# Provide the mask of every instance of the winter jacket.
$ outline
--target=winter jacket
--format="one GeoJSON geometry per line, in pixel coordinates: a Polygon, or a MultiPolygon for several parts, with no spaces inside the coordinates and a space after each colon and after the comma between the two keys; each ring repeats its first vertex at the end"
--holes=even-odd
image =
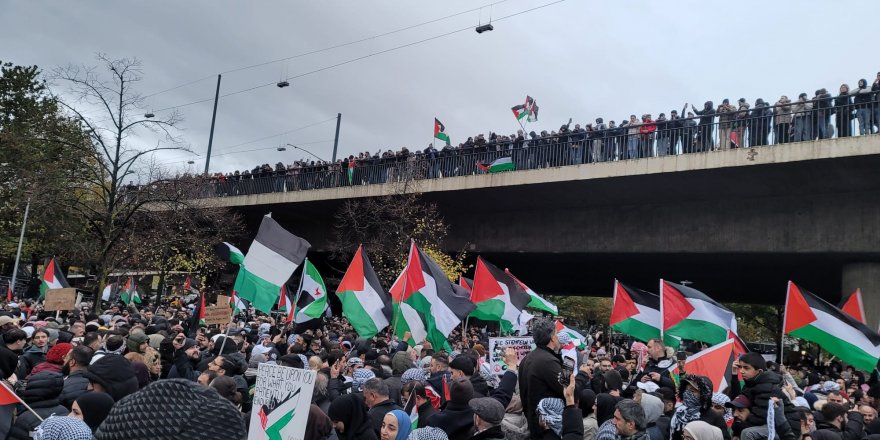
{"type": "Polygon", "coordinates": [[[776,125],[783,124],[790,124],[792,119],[791,114],[791,101],[788,99],[783,100],[781,99],[775,103],[776,106],[773,110],[776,125]]]}
{"type": "MultiPolygon", "coordinates": [[[[20,396],[43,420],[51,415],[65,416],[70,412],[60,404],[58,398],[62,391],[64,383],[61,373],[47,372],[35,374],[29,379],[25,389],[20,392],[20,396]]],[[[17,440],[29,440],[31,437],[30,433],[40,424],[40,420],[31,412],[22,407],[18,411],[16,419],[9,433],[8,439],[17,440]]]]}
{"type": "Polygon", "coordinates": [[[595,413],[583,418],[583,429],[584,431],[583,440],[594,440],[596,436],[598,429],[598,424],[595,413]]]}
{"type": "Polygon", "coordinates": [[[733,398],[740,394],[744,394],[752,403],[751,414],[746,421],[749,426],[757,426],[766,425],[766,420],[769,403],[772,397],[778,397],[784,404],[784,414],[789,423],[795,438],[800,438],[800,417],[796,407],[791,402],[788,397],[781,389],[782,377],[777,373],[770,371],[765,371],[754,378],[745,382],[745,387],[741,391],[739,380],[733,380],[729,396],[733,398]]]}
{"type": "Polygon", "coordinates": [[[489,388],[488,384],[484,378],[477,372],[469,378],[469,379],[474,389],[474,398],[483,397],[487,397],[489,394],[489,388]]]}
{"type": "Polygon", "coordinates": [[[655,382],[658,386],[673,389],[677,388],[671,378],[669,368],[676,362],[665,357],[664,357],[657,360],[649,359],[643,370],[634,376],[632,381],[630,383],[630,387],[636,387],[643,377],[652,373],[658,373],[660,376],[660,380],[655,382]]]}
{"type": "Polygon", "coordinates": [[[559,381],[559,375],[562,371],[562,361],[559,355],[545,346],[539,346],[530,352],[524,357],[519,366],[519,389],[524,409],[532,435],[540,435],[543,430],[539,427],[536,409],[541,399],[549,397],[563,398],[563,388],[559,381]]]}
{"type": "Polygon", "coordinates": [[[793,104],[794,117],[806,117],[810,116],[810,113],[813,108],[813,103],[808,101],[799,101],[793,104]]]}
{"type": "Polygon", "coordinates": [[[24,379],[28,377],[35,366],[46,361],[46,352],[36,346],[32,346],[27,349],[24,352],[19,358],[19,362],[16,371],[16,377],[20,379],[24,379]]]}
{"type": "MultiPolygon", "coordinates": [[[[561,437],[557,436],[555,432],[551,430],[544,430],[537,436],[532,438],[544,440],[583,440],[583,424],[580,409],[575,405],[564,407],[562,415],[562,424],[561,437]]],[[[632,440],[650,440],[646,438],[640,438],[633,435],[632,440]]]]}
{"type": "Polygon", "coordinates": [[[730,128],[732,123],[736,117],[736,109],[733,105],[727,104],[723,104],[718,107],[717,112],[719,116],[719,128],[730,128]]]}
{"type": "Polygon", "coordinates": [[[500,425],[496,425],[472,436],[470,440],[508,440],[500,425]]]}
{"type": "Polygon", "coordinates": [[[385,415],[391,411],[396,410],[403,410],[389,399],[379,403],[370,408],[368,411],[375,433],[379,436],[385,415]]]}
{"type": "Polygon", "coordinates": [[[811,434],[812,440],[861,440],[864,436],[864,426],[863,419],[860,413],[852,411],[847,414],[847,421],[843,431],[831,424],[826,422],[819,422],[817,425],[817,431],[811,434]]]}
{"type": "Polygon", "coordinates": [[[429,400],[418,407],[418,428],[422,428],[428,426],[428,421],[430,417],[438,413],[437,409],[433,407],[429,400]]]}
{"type": "Polygon", "coordinates": [[[0,379],[6,379],[16,372],[18,364],[19,354],[11,350],[4,344],[0,342],[0,379]]]}
{"type": "Polygon", "coordinates": [[[60,403],[67,408],[71,408],[72,404],[76,399],[87,391],[89,384],[89,380],[83,376],[84,370],[79,370],[71,373],[64,379],[64,384],[62,392],[59,398],[60,403]]]}
{"type": "Polygon", "coordinates": [[[441,429],[448,434],[450,440],[464,440],[470,438],[470,434],[473,428],[473,411],[468,404],[463,404],[453,401],[449,401],[444,409],[430,417],[426,426],[436,427],[441,429]]]}

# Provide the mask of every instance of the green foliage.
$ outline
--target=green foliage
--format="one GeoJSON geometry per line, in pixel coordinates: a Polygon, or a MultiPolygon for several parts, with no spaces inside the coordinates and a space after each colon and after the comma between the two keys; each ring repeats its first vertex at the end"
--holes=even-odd
{"type": "Polygon", "coordinates": [[[611,298],[603,297],[575,296],[548,295],[544,298],[557,305],[561,317],[565,317],[567,322],[574,322],[582,324],[589,320],[595,321],[600,324],[607,325],[610,319],[612,302],[611,298]]]}
{"type": "Polygon", "coordinates": [[[781,325],[780,318],[781,320],[780,306],[749,304],[728,303],[724,305],[736,314],[737,318],[738,331],[740,338],[748,342],[768,342],[772,341],[777,343],[780,337],[781,325]]]}

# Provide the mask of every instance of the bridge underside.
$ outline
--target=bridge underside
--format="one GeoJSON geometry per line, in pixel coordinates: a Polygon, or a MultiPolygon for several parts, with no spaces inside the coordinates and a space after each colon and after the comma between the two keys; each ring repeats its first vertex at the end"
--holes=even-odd
{"type": "MultiPolygon", "coordinates": [[[[784,299],[786,282],[791,279],[834,303],[851,283],[880,288],[880,280],[862,279],[852,265],[880,263],[880,145],[859,139],[858,154],[846,154],[854,141],[844,144],[829,141],[759,150],[752,163],[744,150],[604,164],[596,164],[484,176],[470,176],[423,182],[424,200],[435,203],[452,229],[446,246],[451,252],[465,248],[474,256],[479,253],[500,267],[508,267],[538,292],[547,294],[610,295],[613,278],[655,292],[660,277],[674,281],[688,280],[720,301],[780,304],[784,299]],[[727,156],[732,166],[706,166],[727,156]],[[797,152],[818,157],[786,161],[797,152]],[[619,172],[642,166],[646,172],[619,172]]],[[[272,195],[268,199],[229,197],[225,202],[243,214],[250,230],[255,231],[262,215],[271,211],[275,219],[312,242],[318,255],[325,251],[335,210],[348,198],[377,194],[376,185],[371,188],[343,188],[331,194],[350,195],[318,199],[313,194],[272,195]]]]}

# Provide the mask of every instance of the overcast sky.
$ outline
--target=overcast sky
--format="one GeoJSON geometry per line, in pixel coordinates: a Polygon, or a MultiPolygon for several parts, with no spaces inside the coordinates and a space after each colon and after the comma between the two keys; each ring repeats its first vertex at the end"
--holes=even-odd
{"type": "MultiPolygon", "coordinates": [[[[281,160],[288,163],[306,155],[291,148],[281,153],[274,149],[285,143],[299,144],[325,160],[331,157],[334,120],[295,132],[289,131],[343,114],[339,149],[340,155],[382,149],[422,149],[431,141],[434,116],[442,121],[455,144],[476,133],[514,133],[518,126],[509,109],[530,94],[540,106],[540,120],[527,129],[556,129],[570,117],[582,124],[599,117],[618,121],[631,114],[668,112],[689,103],[745,97],[751,104],[758,96],[774,103],[781,93],[791,97],[823,87],[834,93],[843,81],[853,86],[860,77],[872,81],[880,67],[880,58],[871,49],[879,34],[880,1],[853,1],[593,1],[569,0],[494,23],[496,30],[478,35],[471,29],[291,80],[284,90],[272,85],[219,100],[211,171],[230,171],[281,160]],[[245,142],[290,132],[254,143],[245,142]]],[[[47,70],[65,64],[95,64],[94,54],[101,51],[112,57],[140,57],[145,77],[138,87],[146,95],[208,76],[206,80],[149,98],[149,111],[213,97],[216,73],[365,38],[486,5],[493,1],[348,1],[249,2],[189,1],[119,2],[97,1],[58,2],[4,1],[0,12],[0,59],[26,65],[36,64],[47,70]]],[[[491,16],[497,18],[545,4],[553,0],[509,0],[488,8],[334,50],[222,75],[221,94],[242,90],[478,24],[491,16]]],[[[207,102],[180,108],[182,135],[195,154],[167,153],[158,159],[173,167],[203,166],[213,105],[207,102]]]]}

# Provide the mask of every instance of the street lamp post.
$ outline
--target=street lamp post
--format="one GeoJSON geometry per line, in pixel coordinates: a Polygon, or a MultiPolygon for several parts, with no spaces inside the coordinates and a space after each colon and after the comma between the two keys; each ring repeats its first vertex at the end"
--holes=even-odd
{"type": "Polygon", "coordinates": [[[305,152],[311,155],[319,160],[323,162],[327,162],[325,160],[319,157],[310,151],[295,145],[289,143],[285,144],[287,145],[305,152]]]}
{"type": "Polygon", "coordinates": [[[219,95],[220,84],[222,76],[221,74],[218,74],[214,103],[213,108],[212,118],[209,137],[204,173],[207,175],[209,170],[209,166],[211,154],[212,144],[218,103],[219,95]]]}
{"type": "Polygon", "coordinates": [[[11,287],[14,292],[20,259],[23,243],[29,212],[30,198],[28,198],[25,211],[23,223],[20,234],[14,267],[12,276],[11,281],[11,287]]]}

